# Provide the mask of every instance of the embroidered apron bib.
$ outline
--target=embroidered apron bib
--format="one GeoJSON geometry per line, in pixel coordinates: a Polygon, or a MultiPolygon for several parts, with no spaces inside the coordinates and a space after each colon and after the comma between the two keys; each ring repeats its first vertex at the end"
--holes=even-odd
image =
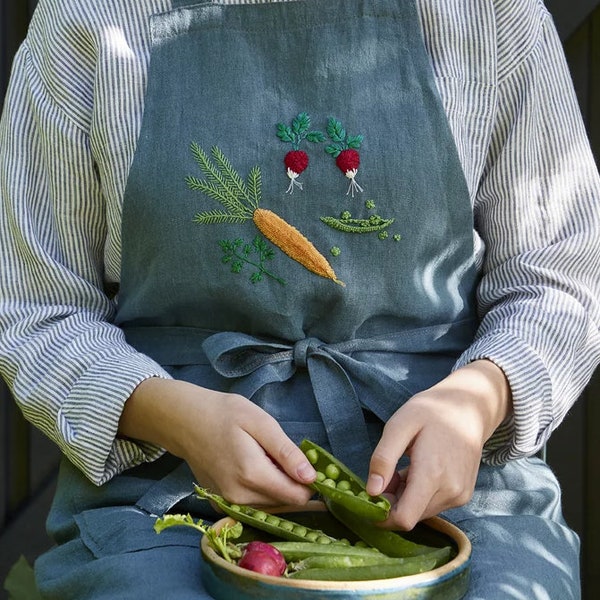
{"type": "Polygon", "coordinates": [[[365,475],[372,447],[384,422],[409,396],[442,378],[472,339],[475,326],[472,210],[466,184],[424,47],[414,4],[396,0],[313,0],[309,1],[231,6],[186,3],[152,21],[153,47],[143,125],[124,200],[122,280],[117,321],[133,345],[168,368],[175,377],[245,395],[276,417],[293,440],[309,437],[328,446],[344,461],[365,475]]]}
{"type": "MultiPolygon", "coordinates": [[[[328,447],[363,476],[385,420],[412,395],[443,378],[473,338],[475,327],[472,211],[465,181],[428,61],[414,4],[403,0],[310,0],[293,2],[227,6],[176,1],[172,11],[151,18],[152,50],[143,123],[124,199],[122,272],[117,320],[132,345],[151,356],[177,377],[211,388],[239,392],[275,416],[295,442],[307,437],[328,447]]],[[[151,529],[154,518],[173,508],[212,517],[208,504],[189,498],[193,477],[187,465],[167,455],[154,463],[135,467],[98,489],[65,459],[48,527],[60,544],[36,563],[41,588],[47,598],[207,598],[199,578],[198,535],[176,527],[157,536],[151,529]]],[[[525,460],[498,469],[482,466],[474,501],[452,513],[470,532],[476,549],[493,567],[482,575],[474,565],[474,585],[510,576],[513,566],[498,570],[512,538],[501,539],[487,531],[485,513],[508,515],[515,511],[514,490],[540,500],[524,503],[518,529],[549,527],[546,542],[564,548],[564,538],[577,551],[571,533],[560,524],[559,490],[548,468],[525,460]]],[[[529,553],[529,573],[546,582],[545,566],[529,553]]]]}

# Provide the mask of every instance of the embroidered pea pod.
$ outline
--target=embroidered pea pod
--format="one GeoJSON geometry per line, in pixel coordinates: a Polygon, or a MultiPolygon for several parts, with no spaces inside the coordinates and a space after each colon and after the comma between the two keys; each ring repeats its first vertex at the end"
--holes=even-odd
{"type": "MultiPolygon", "coordinates": [[[[438,548],[413,542],[407,539],[397,532],[380,528],[368,520],[359,516],[347,507],[326,497],[325,503],[333,516],[368,545],[377,549],[389,557],[409,557],[427,555],[438,548]]],[[[442,548],[449,554],[444,563],[449,559],[451,551],[450,546],[442,548]]]]}
{"type": "Polygon", "coordinates": [[[324,498],[333,500],[341,504],[357,515],[370,521],[381,521],[386,519],[389,513],[390,505],[389,501],[383,496],[372,497],[366,491],[365,483],[345,465],[324,449],[313,442],[306,439],[301,442],[300,447],[317,472],[317,479],[311,486],[314,490],[319,492],[324,498]]]}
{"type": "Polygon", "coordinates": [[[221,496],[195,485],[194,489],[199,498],[213,501],[224,513],[238,521],[251,526],[257,529],[271,534],[279,538],[301,542],[307,541],[319,544],[342,544],[342,542],[320,530],[312,529],[295,522],[250,506],[230,503],[221,496]]]}

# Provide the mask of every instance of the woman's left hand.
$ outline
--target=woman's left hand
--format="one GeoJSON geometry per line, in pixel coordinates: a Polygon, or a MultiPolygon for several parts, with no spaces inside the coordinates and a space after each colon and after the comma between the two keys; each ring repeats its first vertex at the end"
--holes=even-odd
{"type": "Polygon", "coordinates": [[[479,360],[462,367],[431,388],[415,395],[390,418],[371,459],[367,490],[372,495],[386,493],[393,504],[389,517],[381,526],[409,531],[421,520],[438,514],[443,510],[463,505],[469,501],[473,493],[480,463],[483,445],[496,429],[510,414],[512,405],[509,385],[503,372],[491,361],[479,360]],[[397,461],[404,455],[410,456],[410,465],[405,469],[396,472],[397,461]]]}

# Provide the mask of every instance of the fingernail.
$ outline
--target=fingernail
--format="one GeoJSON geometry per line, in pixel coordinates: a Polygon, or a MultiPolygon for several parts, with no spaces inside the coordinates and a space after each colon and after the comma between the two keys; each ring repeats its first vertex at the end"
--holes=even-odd
{"type": "Polygon", "coordinates": [[[368,490],[371,495],[377,495],[382,493],[384,489],[384,480],[382,476],[377,474],[371,474],[368,479],[367,486],[368,490]]]}
{"type": "Polygon", "coordinates": [[[315,469],[313,467],[309,462],[304,462],[299,465],[297,469],[297,473],[300,479],[307,482],[311,482],[315,479],[316,475],[315,469]]]}

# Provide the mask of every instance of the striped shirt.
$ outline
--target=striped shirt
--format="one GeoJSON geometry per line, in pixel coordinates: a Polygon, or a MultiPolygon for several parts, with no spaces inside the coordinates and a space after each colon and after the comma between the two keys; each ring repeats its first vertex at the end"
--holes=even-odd
{"type": "MultiPolygon", "coordinates": [[[[160,366],[125,343],[123,334],[113,323],[121,254],[120,221],[123,194],[141,123],[149,53],[148,16],[172,8],[169,0],[40,0],[27,37],[16,57],[0,129],[0,368],[25,416],[59,444],[65,455],[98,485],[127,468],[160,456],[162,449],[117,438],[118,421],[124,404],[134,388],[148,376],[169,377],[160,366]]],[[[484,460],[494,465],[535,452],[541,447],[581,393],[600,358],[600,184],[556,30],[541,0],[417,0],[425,43],[471,194],[477,262],[482,277],[477,297],[481,323],[476,339],[455,366],[486,357],[504,369],[513,390],[514,416],[497,430],[484,449],[484,460]]]]}

